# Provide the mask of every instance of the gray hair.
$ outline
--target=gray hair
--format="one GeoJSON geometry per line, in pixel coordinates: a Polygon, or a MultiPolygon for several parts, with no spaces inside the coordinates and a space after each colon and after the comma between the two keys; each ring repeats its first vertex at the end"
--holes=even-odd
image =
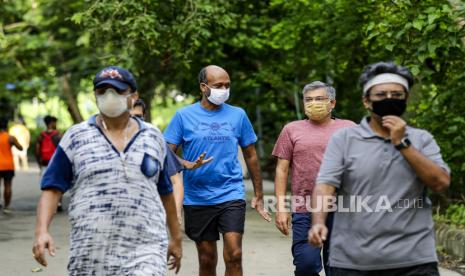
{"type": "Polygon", "coordinates": [[[330,85],[320,81],[314,81],[304,86],[302,91],[302,95],[305,95],[307,92],[316,90],[321,88],[325,88],[327,95],[330,100],[335,100],[336,98],[336,89],[330,85]]]}

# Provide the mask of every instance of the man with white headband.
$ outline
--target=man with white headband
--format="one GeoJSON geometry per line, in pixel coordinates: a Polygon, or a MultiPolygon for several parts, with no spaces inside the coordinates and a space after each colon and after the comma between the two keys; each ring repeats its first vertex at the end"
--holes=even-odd
{"type": "Polygon", "coordinates": [[[363,90],[363,103],[371,116],[363,118],[359,126],[340,130],[333,135],[326,150],[318,176],[312,198],[312,206],[316,207],[318,200],[323,203],[321,208],[313,213],[313,224],[309,234],[309,242],[316,246],[322,246],[327,239],[328,230],[325,225],[328,207],[335,207],[336,211],[331,237],[330,250],[331,276],[374,275],[439,275],[438,271],[431,208],[431,202],[427,196],[427,188],[437,193],[445,190],[450,184],[450,170],[441,157],[440,150],[431,134],[426,131],[408,126],[400,116],[404,113],[410,89],[413,84],[413,77],[408,69],[390,62],[379,62],[366,67],[359,80],[363,90]],[[337,193],[337,206],[331,206],[335,199],[330,196],[337,193]]]}

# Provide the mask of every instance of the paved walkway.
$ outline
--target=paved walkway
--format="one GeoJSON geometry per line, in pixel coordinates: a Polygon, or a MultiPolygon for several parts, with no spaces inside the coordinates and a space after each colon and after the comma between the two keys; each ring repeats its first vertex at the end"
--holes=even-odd
{"type": "MultiPolygon", "coordinates": [[[[18,172],[13,185],[13,200],[12,207],[15,211],[10,215],[0,214],[0,275],[13,276],[39,275],[56,276],[66,275],[66,267],[68,255],[68,236],[69,228],[66,213],[56,215],[52,223],[51,232],[58,248],[56,258],[48,257],[49,263],[48,267],[37,273],[32,272],[33,269],[40,267],[32,258],[31,248],[35,221],[35,210],[40,192],[38,188],[39,178],[38,171],[33,169],[27,173],[18,172]]],[[[246,221],[246,231],[243,251],[244,275],[256,276],[260,275],[273,276],[288,276],[293,274],[292,258],[290,250],[291,242],[290,237],[285,237],[278,232],[272,223],[268,223],[259,218],[255,211],[248,209],[246,221]]],[[[192,276],[197,274],[198,267],[197,262],[197,256],[194,243],[185,238],[183,244],[184,254],[181,271],[178,275],[185,276],[192,276]]],[[[224,263],[220,257],[218,267],[218,275],[224,275],[224,263]]],[[[265,191],[271,194],[273,187],[272,182],[265,182],[265,191]]],[[[460,275],[449,271],[442,271],[440,275],[447,276],[460,275]]],[[[219,246],[219,257],[221,254],[221,240],[219,246]]],[[[248,191],[252,185],[247,181],[248,191]]],[[[65,195],[65,205],[69,201],[65,195]]],[[[175,274],[170,272],[170,276],[175,274]]]]}

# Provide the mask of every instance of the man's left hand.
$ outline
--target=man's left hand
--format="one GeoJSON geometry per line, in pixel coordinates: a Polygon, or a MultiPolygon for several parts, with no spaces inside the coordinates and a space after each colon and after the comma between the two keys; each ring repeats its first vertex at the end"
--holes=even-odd
{"type": "Polygon", "coordinates": [[[384,116],[382,119],[382,126],[388,128],[390,131],[390,135],[391,143],[395,145],[398,145],[401,141],[405,134],[406,128],[406,122],[401,118],[397,116],[389,115],[388,116],[384,116]]]}
{"type": "Polygon", "coordinates": [[[168,246],[168,268],[171,270],[175,269],[175,271],[176,275],[179,271],[181,266],[182,250],[182,238],[179,238],[175,239],[171,239],[168,246]]]}
{"type": "Polygon", "coordinates": [[[263,197],[253,197],[252,201],[251,202],[251,207],[255,209],[261,216],[264,219],[269,222],[271,221],[271,217],[269,213],[264,207],[263,197]]]}

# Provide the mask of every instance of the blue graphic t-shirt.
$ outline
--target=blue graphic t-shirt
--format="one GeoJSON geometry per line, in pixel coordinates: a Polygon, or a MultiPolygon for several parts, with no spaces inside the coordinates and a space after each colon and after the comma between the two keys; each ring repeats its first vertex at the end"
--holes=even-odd
{"type": "Polygon", "coordinates": [[[198,102],[177,111],[164,133],[165,139],[168,143],[182,146],[184,160],[194,161],[202,152],[207,152],[206,158],[211,156],[215,159],[196,170],[183,170],[185,191],[184,205],[212,205],[234,200],[245,198],[245,193],[241,166],[238,159],[238,146],[245,147],[257,141],[252,125],[244,110],[224,103],[219,110],[212,111],[205,109],[198,102]]]}

